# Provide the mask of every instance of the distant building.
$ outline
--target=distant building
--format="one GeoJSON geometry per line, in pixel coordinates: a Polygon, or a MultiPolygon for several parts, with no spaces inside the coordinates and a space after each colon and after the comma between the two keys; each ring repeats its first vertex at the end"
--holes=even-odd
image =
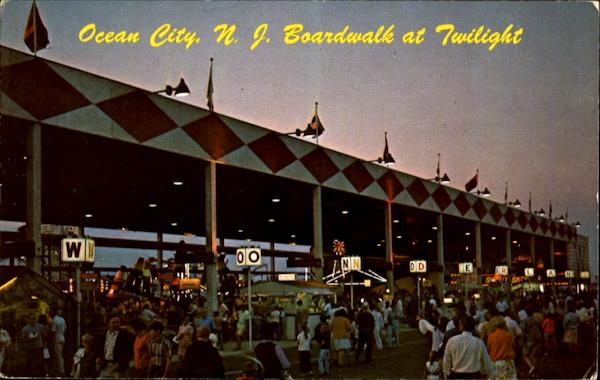
{"type": "Polygon", "coordinates": [[[567,265],[568,269],[576,271],[576,273],[583,271],[590,271],[589,243],[589,237],[581,235],[576,235],[576,239],[575,239],[568,245],[567,260],[568,260],[567,265]]]}

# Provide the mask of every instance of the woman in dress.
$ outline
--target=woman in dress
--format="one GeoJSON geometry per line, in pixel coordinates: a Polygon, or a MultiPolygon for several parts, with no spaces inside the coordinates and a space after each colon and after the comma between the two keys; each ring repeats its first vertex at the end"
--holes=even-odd
{"type": "Polygon", "coordinates": [[[342,308],[335,313],[335,316],[331,323],[331,336],[333,343],[333,347],[337,361],[338,366],[342,367],[343,365],[345,352],[349,350],[351,347],[350,339],[352,327],[352,323],[347,317],[346,309],[342,308]]]}

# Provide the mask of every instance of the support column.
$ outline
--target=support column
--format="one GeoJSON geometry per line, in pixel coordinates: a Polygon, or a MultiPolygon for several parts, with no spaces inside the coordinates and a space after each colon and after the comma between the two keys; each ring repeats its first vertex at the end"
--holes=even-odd
{"type": "Polygon", "coordinates": [[[476,263],[475,267],[477,268],[477,276],[478,280],[476,284],[481,285],[481,276],[479,275],[481,272],[483,267],[482,260],[482,251],[481,228],[481,222],[476,222],[475,225],[475,259],[476,263]]]}
{"type": "Polygon", "coordinates": [[[532,235],[530,237],[530,255],[532,264],[531,267],[535,268],[536,266],[535,246],[535,237],[536,236],[532,235]]]}
{"type": "Polygon", "coordinates": [[[438,265],[440,265],[441,271],[437,275],[433,275],[432,281],[436,286],[438,290],[438,297],[442,301],[445,293],[445,266],[444,259],[443,218],[441,213],[436,216],[437,232],[437,248],[436,252],[438,265]]]}
{"type": "MultiPolygon", "coordinates": [[[[554,240],[552,237],[550,240],[550,269],[555,269],[554,250],[554,240]]],[[[552,293],[555,297],[556,293],[556,282],[555,277],[551,279],[552,287],[552,293]]]]}
{"type": "Polygon", "coordinates": [[[163,283],[161,279],[161,277],[163,266],[163,251],[162,247],[163,239],[163,233],[158,231],[157,236],[157,242],[159,243],[159,247],[157,250],[157,262],[159,271],[158,272],[158,277],[157,281],[158,285],[158,293],[161,298],[162,296],[162,287],[163,283]]]}
{"type": "Polygon", "coordinates": [[[217,259],[217,210],[216,187],[216,162],[210,162],[205,169],[205,215],[206,237],[206,251],[214,254],[214,261],[206,266],[206,271],[207,277],[206,281],[207,291],[207,306],[210,316],[218,309],[218,279],[216,259],[217,259]]]}
{"type": "Polygon", "coordinates": [[[387,278],[386,288],[389,292],[389,295],[393,297],[395,289],[394,278],[394,265],[392,244],[393,240],[392,231],[392,204],[389,200],[385,205],[384,216],[385,242],[385,255],[387,268],[386,271],[386,280],[387,278]]]}
{"type": "Polygon", "coordinates": [[[42,173],[41,150],[41,128],[40,124],[34,123],[28,130],[26,141],[27,162],[26,163],[26,222],[25,235],[26,239],[34,242],[35,246],[35,252],[34,257],[27,257],[26,262],[27,266],[38,274],[41,274],[42,264],[41,209],[42,192],[41,177],[42,173]]]}
{"type": "Polygon", "coordinates": [[[505,291],[510,299],[511,297],[512,274],[512,246],[511,233],[510,229],[507,228],[505,238],[506,260],[508,268],[507,284],[505,291]]]}
{"type": "Polygon", "coordinates": [[[315,278],[321,280],[323,277],[323,268],[325,264],[323,258],[323,243],[322,220],[322,191],[320,185],[313,188],[312,198],[313,214],[313,254],[315,259],[320,259],[321,263],[321,267],[318,268],[314,268],[314,272],[315,278]]]}

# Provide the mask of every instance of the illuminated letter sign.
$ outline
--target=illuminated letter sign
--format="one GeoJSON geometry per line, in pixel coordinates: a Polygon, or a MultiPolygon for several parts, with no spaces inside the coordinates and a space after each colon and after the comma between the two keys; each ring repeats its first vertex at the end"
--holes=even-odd
{"type": "Polygon", "coordinates": [[[534,268],[525,268],[524,271],[524,275],[527,277],[533,277],[535,275],[535,271],[534,268]]]}
{"type": "Polygon", "coordinates": [[[469,262],[465,262],[463,263],[459,263],[459,273],[472,273],[473,271],[473,263],[469,262]]]}
{"type": "Polygon", "coordinates": [[[425,260],[412,260],[414,261],[410,261],[410,272],[413,273],[424,273],[427,271],[427,267],[426,262],[425,260]]]}
{"type": "Polygon", "coordinates": [[[68,238],[62,239],[61,245],[62,261],[65,262],[94,262],[95,258],[95,245],[94,240],[83,238],[68,238]]]}

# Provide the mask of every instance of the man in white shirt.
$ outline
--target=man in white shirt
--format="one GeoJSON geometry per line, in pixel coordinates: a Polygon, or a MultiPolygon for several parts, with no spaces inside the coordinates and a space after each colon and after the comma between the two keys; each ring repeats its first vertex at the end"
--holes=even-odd
{"type": "Polygon", "coordinates": [[[486,375],[488,379],[493,377],[494,367],[489,356],[485,345],[481,339],[472,335],[475,328],[475,322],[470,316],[464,316],[459,323],[459,328],[462,333],[449,339],[445,348],[443,360],[443,371],[447,378],[458,378],[462,379],[479,378],[483,375],[486,375]]]}

